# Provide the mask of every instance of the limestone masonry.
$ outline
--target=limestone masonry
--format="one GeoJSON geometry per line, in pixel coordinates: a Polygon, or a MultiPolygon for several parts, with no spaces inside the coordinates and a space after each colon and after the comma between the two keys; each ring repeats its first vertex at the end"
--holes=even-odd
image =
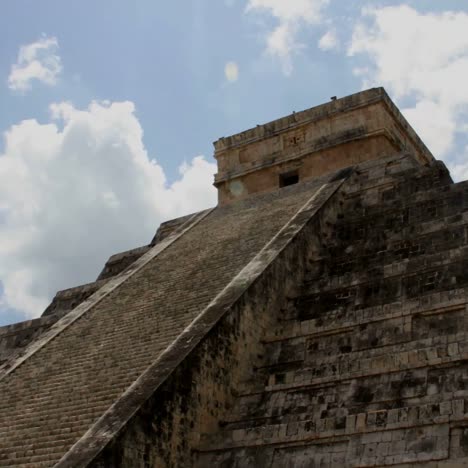
{"type": "Polygon", "coordinates": [[[435,159],[381,87],[336,100],[216,141],[218,207],[163,223],[148,245],[111,256],[95,282],[59,292],[40,318],[0,328],[0,467],[186,468],[438,467],[468,467],[468,182],[454,183],[443,163],[435,159]]]}

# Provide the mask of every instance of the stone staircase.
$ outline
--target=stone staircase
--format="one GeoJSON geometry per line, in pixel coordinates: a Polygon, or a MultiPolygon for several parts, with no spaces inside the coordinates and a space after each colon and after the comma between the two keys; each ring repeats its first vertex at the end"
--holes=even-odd
{"type": "Polygon", "coordinates": [[[263,340],[264,365],[252,370],[252,378],[244,383],[228,419],[221,422],[218,433],[204,434],[197,455],[197,467],[315,467],[414,466],[451,467],[468,466],[468,316],[466,310],[468,286],[468,183],[453,184],[445,168],[438,164],[424,169],[413,167],[403,155],[400,160],[363,165],[345,189],[342,213],[334,226],[322,226],[322,249],[320,257],[310,263],[307,275],[296,296],[289,299],[287,307],[279,312],[277,324],[263,340]]]}
{"type": "MultiPolygon", "coordinates": [[[[44,335],[34,341],[25,354],[5,363],[0,374],[0,466],[49,467],[60,463],[64,466],[91,466],[90,462],[60,461],[70,453],[77,442],[90,443],[91,449],[114,429],[116,415],[122,428],[158,388],[166,373],[171,372],[184,358],[188,344],[197,340],[188,332],[202,333],[199,328],[189,326],[207,309],[218,313],[216,306],[208,307],[225,289],[236,298],[244,287],[245,279],[238,284],[232,281],[308,202],[311,212],[331,197],[339,185],[332,182],[323,190],[323,181],[289,187],[279,192],[255,196],[240,203],[196,214],[196,221],[190,221],[188,227],[162,241],[167,246],[159,252],[157,243],[153,254],[138,266],[131,265],[127,276],[111,278],[98,292],[59,321],[44,335]],[[108,424],[97,436],[86,439],[86,435],[98,424],[108,424]],[[153,378],[159,374],[163,375],[155,384],[153,378]],[[113,281],[116,285],[114,289],[106,289],[113,281]],[[232,290],[225,287],[234,283],[232,290]]],[[[216,350],[239,341],[238,331],[227,327],[222,339],[216,340],[216,350]]],[[[197,394],[197,403],[206,408],[213,401],[214,383],[204,394],[197,394]]],[[[145,466],[147,454],[133,450],[128,456],[136,466],[145,466]],[[140,463],[136,461],[134,451],[141,456],[140,463]]],[[[217,366],[213,365],[202,375],[205,380],[213,368],[213,381],[217,376],[217,366]]],[[[257,334],[258,319],[247,332],[257,334]]],[[[221,379],[219,394],[228,384],[221,379]]],[[[226,302],[219,305],[220,314],[225,312],[226,302]]],[[[236,369],[229,369],[229,378],[233,378],[236,369]]],[[[115,466],[104,461],[100,466],[115,466]]],[[[214,417],[221,409],[213,408],[214,417]]],[[[222,362],[229,358],[226,350],[222,362]]],[[[291,235],[288,230],[282,242],[291,235]]],[[[193,429],[187,425],[187,435],[193,429]]],[[[200,376],[199,393],[203,382],[200,376]]],[[[154,456],[160,456],[161,449],[154,456]]]]}
{"type": "Polygon", "coordinates": [[[95,281],[66,289],[58,291],[52,301],[39,318],[0,327],[0,366],[16,355],[21,354],[28,345],[45,333],[59,320],[88,299],[113,278],[124,272],[153,247],[174,232],[186,222],[190,216],[183,216],[163,223],[159,226],[150,244],[112,255],[107,261],[95,281]]]}

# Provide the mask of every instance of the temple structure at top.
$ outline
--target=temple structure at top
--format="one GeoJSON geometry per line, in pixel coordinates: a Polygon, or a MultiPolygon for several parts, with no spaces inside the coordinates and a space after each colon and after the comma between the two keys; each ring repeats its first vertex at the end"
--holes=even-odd
{"type": "Polygon", "coordinates": [[[334,99],[327,103],[304,111],[298,112],[252,129],[218,140],[214,143],[218,172],[215,176],[215,185],[218,189],[218,199],[220,205],[244,198],[250,194],[274,190],[290,184],[315,178],[342,168],[385,157],[403,151],[411,152],[422,165],[433,162],[433,156],[390,99],[383,88],[376,88],[340,99],[334,99]]]}

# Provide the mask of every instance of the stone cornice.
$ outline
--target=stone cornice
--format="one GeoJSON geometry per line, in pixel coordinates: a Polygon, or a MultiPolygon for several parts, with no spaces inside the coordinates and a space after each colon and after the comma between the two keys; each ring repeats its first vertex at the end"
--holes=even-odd
{"type": "Polygon", "coordinates": [[[285,151],[278,151],[277,154],[272,154],[271,158],[249,165],[245,164],[241,166],[241,170],[215,174],[214,186],[217,186],[226,181],[241,177],[247,174],[252,173],[258,170],[295,160],[300,160],[306,156],[333,148],[359,140],[381,136],[385,137],[394,145],[397,152],[403,150],[401,143],[396,135],[386,128],[370,132],[363,131],[352,135],[345,135],[340,139],[332,142],[328,142],[303,149],[302,151],[297,151],[285,155],[285,151]]]}
{"type": "Polygon", "coordinates": [[[340,113],[352,111],[382,101],[399,126],[420,151],[423,158],[430,162],[435,158],[389,97],[384,88],[378,87],[357,93],[299,112],[293,114],[227,137],[223,137],[214,142],[215,152],[215,158],[227,150],[240,147],[275,136],[298,127],[336,115],[340,113]]]}

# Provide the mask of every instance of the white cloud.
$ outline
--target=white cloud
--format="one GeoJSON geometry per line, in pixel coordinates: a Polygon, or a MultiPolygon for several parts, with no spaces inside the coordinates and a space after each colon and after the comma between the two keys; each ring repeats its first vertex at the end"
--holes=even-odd
{"type": "Polygon", "coordinates": [[[339,38],[335,29],[332,29],[328,31],[320,38],[318,45],[321,50],[326,51],[338,50],[340,46],[339,38]]]}
{"type": "Polygon", "coordinates": [[[230,61],[225,64],[224,72],[225,74],[226,79],[230,82],[234,82],[238,80],[239,75],[239,71],[238,66],[236,62],[230,61]]]}
{"type": "MultiPolygon", "coordinates": [[[[460,181],[466,181],[468,178],[468,163],[461,163],[457,164],[449,165],[450,172],[452,177],[455,182],[460,181]]],[[[468,151],[465,151],[465,159],[466,159],[468,155],[468,151]]]]}
{"type": "Polygon", "coordinates": [[[57,54],[58,46],[58,40],[54,37],[42,37],[36,42],[26,45],[21,46],[18,55],[17,63],[13,64],[8,79],[8,85],[10,89],[17,91],[24,92],[30,90],[32,86],[32,82],[36,80],[50,86],[55,85],[62,70],[61,59],[57,54]]]}
{"type": "Polygon", "coordinates": [[[468,88],[465,81],[468,76],[468,14],[462,12],[422,13],[406,5],[380,8],[367,8],[363,10],[363,20],[355,27],[348,53],[351,57],[359,55],[371,62],[363,67],[356,67],[355,73],[362,78],[363,86],[380,85],[387,87],[397,101],[410,98],[417,104],[402,110],[438,158],[445,155],[453,148],[457,129],[463,125],[462,116],[468,105],[468,88]]]}
{"type": "Polygon", "coordinates": [[[321,22],[323,9],[328,5],[329,0],[249,0],[245,11],[250,12],[266,13],[277,20],[277,25],[273,30],[268,32],[266,40],[267,45],[266,49],[267,53],[280,59],[282,64],[284,73],[288,76],[292,71],[292,64],[291,59],[292,55],[302,49],[303,45],[297,40],[297,35],[301,27],[305,25],[313,25],[321,22]]]}
{"type": "Polygon", "coordinates": [[[437,103],[428,99],[420,98],[414,107],[403,109],[402,111],[405,116],[425,143],[429,147],[436,157],[448,154],[453,147],[457,129],[456,114],[451,108],[441,103],[437,103]]]}
{"type": "Polygon", "coordinates": [[[0,155],[0,210],[3,214],[0,235],[0,277],[4,287],[4,300],[8,306],[25,312],[27,316],[36,316],[41,313],[57,290],[94,280],[107,258],[114,253],[148,243],[151,239],[159,222],[215,205],[216,193],[212,186],[212,175],[217,167],[200,156],[181,166],[179,179],[168,186],[162,167],[149,158],[142,141],[142,130],[131,102],[109,103],[94,102],[86,109],[80,110],[68,103],[51,105],[52,121],[43,125],[34,120],[25,120],[5,131],[5,153],[0,155]]]}

